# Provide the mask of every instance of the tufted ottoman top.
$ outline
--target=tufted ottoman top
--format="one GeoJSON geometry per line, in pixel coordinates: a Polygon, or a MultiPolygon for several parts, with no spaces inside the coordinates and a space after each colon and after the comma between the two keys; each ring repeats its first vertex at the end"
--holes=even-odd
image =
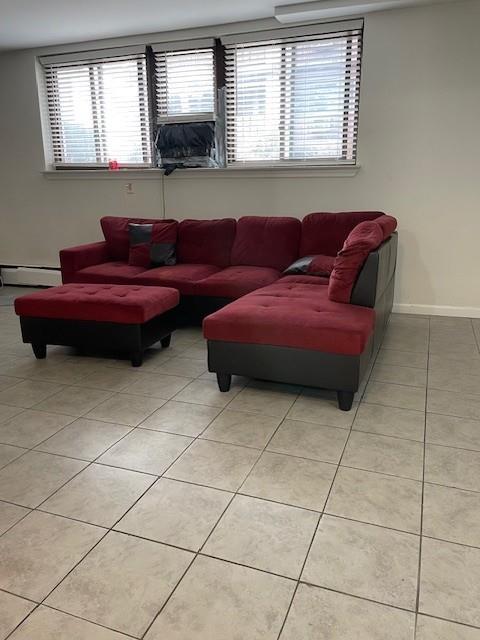
{"type": "Polygon", "coordinates": [[[125,324],[143,324],[152,318],[165,312],[177,306],[179,301],[179,293],[176,289],[163,287],[127,285],[93,284],[79,284],[74,283],[47,289],[15,299],[15,312],[20,316],[120,323],[125,324]]]}

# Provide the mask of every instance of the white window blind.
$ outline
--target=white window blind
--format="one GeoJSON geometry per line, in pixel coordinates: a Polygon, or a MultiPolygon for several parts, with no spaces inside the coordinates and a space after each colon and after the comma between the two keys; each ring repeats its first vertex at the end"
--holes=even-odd
{"type": "Polygon", "coordinates": [[[157,117],[157,123],[176,121],[212,119],[215,111],[215,82],[213,41],[208,41],[208,44],[201,41],[193,48],[169,50],[166,44],[163,49],[160,45],[153,47],[155,54],[156,97],[157,117]]]}
{"type": "Polygon", "coordinates": [[[299,163],[316,164],[341,163],[354,164],[356,157],[357,127],[359,99],[362,32],[361,28],[318,34],[296,35],[264,39],[260,42],[242,42],[240,36],[226,41],[227,135],[227,155],[229,164],[252,163],[260,164],[299,163]]]}
{"type": "Polygon", "coordinates": [[[110,160],[116,160],[123,166],[148,165],[151,161],[151,147],[145,53],[138,53],[110,57],[82,59],[80,53],[64,61],[59,55],[52,59],[44,58],[40,61],[44,68],[54,162],[58,166],[68,165],[106,166],[110,160]]]}

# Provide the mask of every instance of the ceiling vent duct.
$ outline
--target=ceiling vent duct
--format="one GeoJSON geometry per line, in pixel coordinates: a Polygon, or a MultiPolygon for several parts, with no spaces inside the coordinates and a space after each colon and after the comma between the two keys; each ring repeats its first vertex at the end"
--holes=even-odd
{"type": "Polygon", "coordinates": [[[333,18],[339,18],[353,16],[358,16],[377,11],[402,8],[442,2],[447,2],[453,0],[316,0],[318,1],[284,5],[275,7],[275,17],[279,22],[289,24],[289,23],[308,22],[333,18]]]}

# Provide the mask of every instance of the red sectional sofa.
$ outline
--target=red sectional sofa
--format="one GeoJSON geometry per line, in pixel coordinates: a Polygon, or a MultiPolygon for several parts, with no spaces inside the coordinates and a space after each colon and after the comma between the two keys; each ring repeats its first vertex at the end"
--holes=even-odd
{"type": "Polygon", "coordinates": [[[182,220],[177,225],[176,264],[148,269],[128,264],[129,246],[128,223],[155,223],[163,220],[111,217],[100,219],[105,241],[62,250],[60,256],[63,282],[153,285],[176,288],[180,294],[178,321],[197,321],[204,318],[204,332],[209,348],[209,369],[216,372],[220,388],[227,390],[232,373],[280,381],[335,389],[339,394],[339,407],[348,409],[365,370],[380,341],[392,307],[397,247],[396,221],[382,212],[312,213],[303,218],[247,216],[239,219],[201,220],[182,220]],[[298,258],[311,255],[320,256],[334,265],[330,278],[314,275],[284,275],[283,271],[298,258]]]}

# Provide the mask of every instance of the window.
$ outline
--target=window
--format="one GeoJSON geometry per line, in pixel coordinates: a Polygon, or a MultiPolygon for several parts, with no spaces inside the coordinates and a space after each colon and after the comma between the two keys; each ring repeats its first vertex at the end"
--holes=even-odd
{"type": "Polygon", "coordinates": [[[219,41],[212,38],[44,57],[40,59],[44,72],[53,161],[57,168],[79,167],[105,168],[112,159],[124,167],[154,166],[162,138],[174,130],[182,134],[182,145],[168,141],[173,158],[182,159],[198,147],[190,142],[198,123],[210,128],[215,139],[215,160],[222,166],[257,166],[355,164],[356,156],[363,22],[356,20],[334,24],[310,25],[228,36],[219,41]]]}
{"type": "Polygon", "coordinates": [[[226,39],[227,139],[228,164],[253,163],[261,164],[300,163],[316,164],[335,163],[355,164],[361,57],[361,27],[340,32],[320,34],[302,34],[299,28],[280,30],[285,34],[280,38],[243,42],[241,36],[226,39]]]}
{"type": "Polygon", "coordinates": [[[212,119],[215,111],[215,93],[213,40],[195,42],[195,48],[183,49],[175,49],[174,44],[166,45],[155,45],[153,49],[155,57],[155,79],[157,122],[164,122],[186,120],[212,119]]]}
{"type": "Polygon", "coordinates": [[[110,160],[116,160],[126,166],[149,165],[151,161],[151,148],[148,112],[148,98],[145,53],[81,60],[71,59],[67,61],[61,57],[42,59],[45,75],[54,164],[58,166],[79,165],[106,166],[110,160]]]}

